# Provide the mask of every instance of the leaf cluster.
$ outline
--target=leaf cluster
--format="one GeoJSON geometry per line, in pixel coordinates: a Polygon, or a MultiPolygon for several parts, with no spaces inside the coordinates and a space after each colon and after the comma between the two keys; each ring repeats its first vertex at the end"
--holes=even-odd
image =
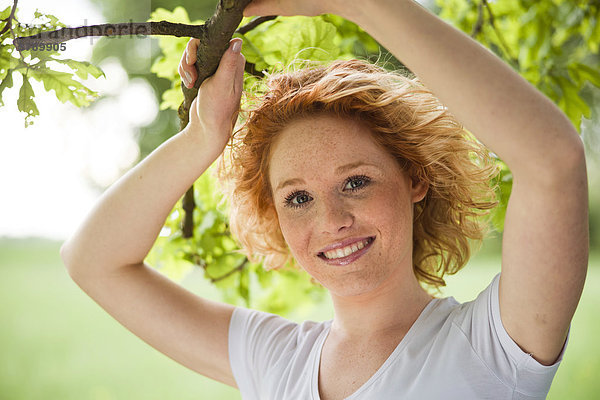
{"type": "Polygon", "coordinates": [[[312,282],[310,276],[301,270],[291,268],[275,271],[266,271],[260,263],[252,263],[240,252],[240,248],[232,237],[229,229],[226,205],[213,176],[217,164],[213,164],[194,184],[194,196],[196,204],[194,211],[194,233],[191,239],[182,238],[181,229],[184,212],[181,199],[175,206],[166,221],[162,231],[146,259],[147,262],[174,280],[180,280],[194,270],[200,268],[204,277],[216,286],[220,291],[224,300],[230,303],[281,314],[288,314],[293,311],[302,312],[300,308],[304,306],[308,312],[311,306],[322,300],[324,296],[324,289],[312,282]]]}
{"type": "MultiPolygon", "coordinates": [[[[529,0],[506,0],[494,2],[483,0],[436,0],[440,16],[463,31],[472,34],[481,43],[512,66],[518,73],[556,103],[568,117],[577,130],[581,132],[582,120],[592,118],[593,108],[600,108],[595,94],[600,87],[600,30],[597,25],[600,14],[600,1],[550,0],[539,1],[529,0]],[[482,20],[481,29],[476,28],[482,20]]],[[[493,213],[492,222],[497,231],[502,231],[507,203],[512,187],[512,174],[505,164],[498,159],[501,170],[495,182],[500,203],[493,213]]]]}
{"type": "MultiPolygon", "coordinates": [[[[473,32],[476,39],[511,65],[532,84],[544,92],[566,113],[576,127],[580,127],[582,118],[589,118],[593,101],[584,95],[590,86],[600,87],[598,59],[589,55],[598,53],[600,30],[596,29],[597,6],[590,5],[583,7],[575,2],[556,0],[540,2],[525,0],[509,0],[498,2],[455,0],[437,0],[440,16],[464,31],[473,32]],[[479,22],[483,21],[480,29],[475,29],[479,22]]],[[[268,272],[240,257],[234,241],[229,242],[226,217],[216,207],[219,201],[206,202],[207,193],[216,193],[216,189],[207,173],[196,182],[195,195],[204,206],[211,204],[207,210],[199,207],[194,216],[195,226],[194,237],[184,244],[179,241],[180,260],[195,260],[192,264],[201,265],[209,279],[225,275],[225,279],[215,281],[229,301],[236,302],[243,298],[245,305],[287,315],[301,305],[310,305],[312,296],[319,299],[323,292],[304,274],[292,270],[268,272]]],[[[355,24],[333,15],[323,15],[315,18],[297,17],[278,18],[262,24],[243,35],[235,34],[243,39],[243,54],[256,70],[270,74],[298,60],[327,61],[346,58],[380,56],[382,52],[377,42],[355,24]]],[[[177,67],[187,39],[161,38],[162,57],[153,66],[153,72],[174,82],[172,88],[163,95],[161,109],[177,109],[182,99],[177,67]]],[[[506,209],[512,186],[512,174],[504,162],[492,153],[500,167],[500,172],[490,185],[496,187],[499,206],[494,210],[491,221],[497,231],[502,231],[506,209]]],[[[176,9],[172,12],[161,9],[152,17],[180,22],[189,22],[184,9],[176,9]]],[[[260,91],[260,78],[246,73],[244,90],[260,91]]],[[[179,207],[172,215],[180,219],[183,211],[179,207]]],[[[180,235],[176,233],[171,240],[181,241],[180,235]]],[[[176,247],[168,250],[176,255],[176,247]]],[[[174,233],[176,225],[169,225],[174,233]]],[[[395,62],[392,69],[402,64],[395,62]]]]}
{"type": "MultiPolygon", "coordinates": [[[[194,212],[194,236],[189,239],[183,239],[180,229],[184,213],[181,201],[176,205],[165,224],[164,237],[160,235],[147,260],[173,278],[180,279],[195,267],[202,268],[204,275],[220,289],[226,301],[281,314],[302,311],[302,307],[309,308],[324,297],[324,289],[313,282],[307,273],[293,268],[275,271],[267,271],[259,264],[248,261],[228,231],[227,211],[219,208],[222,199],[211,173],[207,171],[194,183],[194,194],[196,205],[194,212]]],[[[248,63],[253,63],[255,70],[270,74],[279,70],[292,63],[310,60],[324,62],[361,56],[366,58],[379,52],[379,44],[355,24],[334,15],[324,15],[319,17],[294,17],[278,18],[264,23],[244,34],[235,33],[234,37],[240,37],[243,41],[242,51],[248,63]]],[[[171,88],[163,93],[160,109],[177,109],[183,99],[178,70],[178,65],[188,39],[172,37],[160,37],[158,42],[163,54],[152,65],[151,71],[172,82],[171,88]]],[[[172,12],[161,8],[153,12],[150,20],[164,20],[174,22],[200,24],[204,21],[190,21],[186,10],[177,6],[172,12]]],[[[246,73],[243,88],[250,92],[260,90],[261,82],[259,77],[246,73]]],[[[249,23],[251,18],[243,18],[241,25],[249,23]]]]}
{"type": "Polygon", "coordinates": [[[17,51],[13,44],[13,40],[17,37],[34,35],[41,32],[52,31],[60,27],[65,27],[56,16],[35,11],[34,20],[30,23],[21,23],[17,18],[18,10],[11,16],[11,7],[7,7],[0,12],[0,17],[9,28],[0,36],[0,106],[4,105],[2,94],[5,89],[13,87],[14,83],[14,74],[20,74],[22,79],[17,105],[19,110],[26,113],[25,126],[33,124],[33,118],[40,114],[34,99],[35,95],[30,78],[42,83],[47,92],[53,91],[57,99],[64,103],[68,101],[78,107],[89,106],[92,101],[98,97],[97,93],[84,85],[81,80],[87,80],[89,75],[98,78],[105,75],[100,68],[84,61],[60,58],[58,46],[46,47],[42,50],[29,50],[17,51]],[[60,71],[61,68],[69,72],[60,71]]]}

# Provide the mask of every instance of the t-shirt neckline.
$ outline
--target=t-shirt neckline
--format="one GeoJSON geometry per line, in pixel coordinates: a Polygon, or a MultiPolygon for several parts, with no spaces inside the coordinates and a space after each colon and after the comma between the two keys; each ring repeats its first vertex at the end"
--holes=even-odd
{"type": "MultiPolygon", "coordinates": [[[[375,373],[354,392],[344,399],[347,400],[352,400],[367,388],[382,375],[396,357],[400,354],[424,320],[434,306],[444,299],[437,298],[433,298],[424,308],[408,331],[392,352],[375,373]]],[[[328,324],[318,337],[312,359],[311,389],[312,400],[320,400],[318,388],[318,379],[321,355],[325,340],[329,333],[332,321],[328,321],[328,324]]]]}

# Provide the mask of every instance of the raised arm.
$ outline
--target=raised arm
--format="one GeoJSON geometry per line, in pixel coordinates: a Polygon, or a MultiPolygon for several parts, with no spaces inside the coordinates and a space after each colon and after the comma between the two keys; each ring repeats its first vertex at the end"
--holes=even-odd
{"type": "Polygon", "coordinates": [[[565,115],[547,98],[491,52],[465,34],[449,25],[412,0],[360,0],[355,7],[344,7],[343,15],[359,24],[416,74],[478,139],[507,163],[513,174],[513,187],[506,214],[502,251],[502,269],[499,294],[501,317],[506,330],[519,346],[543,364],[553,364],[563,347],[569,325],[582,292],[588,261],[588,202],[586,167],[582,143],[575,129],[565,115]]]}
{"type": "Polygon", "coordinates": [[[412,0],[308,0],[301,2],[289,0],[254,0],[245,10],[245,15],[316,15],[324,13],[338,14],[357,23],[390,51],[419,77],[463,124],[485,145],[505,161],[513,173],[513,187],[505,219],[500,286],[500,303],[501,317],[506,330],[520,347],[544,364],[553,364],[563,346],[569,325],[582,292],[588,261],[588,203],[586,168],[582,143],[570,121],[551,101],[487,49],[460,31],[449,25],[412,0]]]}
{"type": "Polygon", "coordinates": [[[115,183],[104,193],[78,230],[61,247],[61,256],[72,278],[94,300],[128,329],[155,348],[187,367],[213,379],[235,386],[228,358],[228,328],[233,307],[203,299],[184,289],[144,263],[145,258],[152,247],[170,211],[185,192],[222,152],[232,131],[232,120],[238,114],[245,58],[230,47],[222,59],[216,74],[204,82],[190,110],[191,121],[186,128],[166,141],[115,183]]]}

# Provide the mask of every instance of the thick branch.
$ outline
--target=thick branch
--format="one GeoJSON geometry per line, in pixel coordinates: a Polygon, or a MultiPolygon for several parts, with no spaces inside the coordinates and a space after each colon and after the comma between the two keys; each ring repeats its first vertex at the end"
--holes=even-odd
{"type": "MultiPolygon", "coordinates": [[[[223,54],[229,46],[229,41],[238,27],[243,17],[243,10],[252,0],[220,0],[214,15],[206,22],[204,31],[197,52],[197,59],[195,65],[198,75],[193,88],[189,89],[183,84],[181,85],[184,96],[184,100],[178,110],[180,121],[180,131],[187,126],[189,119],[189,111],[192,101],[197,95],[198,89],[204,80],[215,73],[223,54]]],[[[193,212],[186,211],[183,221],[182,236],[188,238],[193,236],[193,212]]],[[[192,186],[187,192],[183,199],[182,204],[184,210],[194,210],[195,204],[192,186]]]]}
{"type": "Polygon", "coordinates": [[[60,43],[68,40],[86,37],[95,37],[136,36],[140,37],[148,35],[165,35],[181,37],[189,37],[202,38],[205,25],[190,25],[161,21],[155,22],[106,24],[87,26],[83,26],[72,28],[63,28],[53,31],[42,32],[32,36],[15,38],[14,44],[18,51],[27,50],[36,45],[53,44],[60,43]]]}

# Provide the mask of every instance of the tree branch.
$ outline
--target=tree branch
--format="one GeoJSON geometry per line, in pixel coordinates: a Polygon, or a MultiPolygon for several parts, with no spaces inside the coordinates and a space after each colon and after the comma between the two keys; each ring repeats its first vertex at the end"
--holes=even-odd
{"type": "Polygon", "coordinates": [[[243,34],[244,34],[250,31],[255,28],[259,25],[263,23],[274,19],[278,17],[274,15],[275,16],[268,16],[258,17],[254,19],[247,24],[241,27],[236,30],[236,33],[243,34]]]}
{"type": "Polygon", "coordinates": [[[211,282],[212,283],[214,283],[222,280],[241,270],[248,264],[249,260],[245,257],[244,259],[239,265],[221,276],[215,277],[210,276],[206,271],[206,267],[205,269],[205,273],[211,282]]]}
{"type": "Polygon", "coordinates": [[[483,27],[484,20],[483,13],[483,2],[478,3],[478,18],[470,37],[475,38],[480,33],[483,27]]]}
{"type": "Polygon", "coordinates": [[[14,17],[16,11],[18,0],[14,0],[13,6],[10,14],[5,21],[6,21],[6,24],[0,33],[1,36],[4,32],[5,32],[11,28],[12,24],[12,20],[14,17]]]}
{"type": "MultiPolygon", "coordinates": [[[[180,121],[180,131],[189,123],[189,111],[192,101],[197,95],[198,89],[203,81],[215,72],[222,56],[229,46],[229,41],[238,27],[243,17],[243,10],[252,0],[220,0],[214,15],[205,23],[205,28],[197,52],[197,60],[195,64],[198,75],[193,88],[189,89],[183,84],[181,85],[184,96],[184,100],[177,111],[180,121]]],[[[182,223],[182,237],[187,238],[193,237],[193,211],[195,203],[192,185],[183,198],[182,205],[186,211],[182,223]]]]}
{"type": "MultiPolygon", "coordinates": [[[[184,96],[184,100],[177,111],[180,121],[180,131],[189,123],[189,109],[193,100],[197,95],[198,89],[204,80],[215,73],[222,56],[229,46],[229,42],[239,25],[243,17],[243,10],[252,0],[219,0],[214,14],[204,25],[190,25],[174,23],[163,21],[157,22],[106,24],[71,28],[62,28],[58,30],[39,33],[33,36],[16,38],[13,42],[18,51],[29,49],[35,45],[60,43],[72,39],[91,36],[166,35],[182,37],[192,37],[200,39],[195,66],[198,75],[193,88],[189,89],[183,84],[181,85],[184,96]]],[[[184,238],[189,238],[193,236],[193,212],[195,205],[193,190],[193,185],[186,193],[182,201],[185,214],[182,224],[182,233],[184,238]]],[[[259,24],[275,17],[263,17],[254,20],[241,29],[246,32],[259,24]]]]}
{"type": "Polygon", "coordinates": [[[499,40],[504,51],[507,55],[509,59],[514,65],[519,70],[519,60],[513,57],[508,46],[505,41],[503,36],[499,29],[496,26],[495,22],[495,18],[490,6],[487,0],[482,0],[483,5],[485,6],[489,14],[490,18],[490,23],[499,40]]]}
{"type": "Polygon", "coordinates": [[[14,44],[18,51],[27,50],[36,45],[55,44],[78,38],[87,37],[141,36],[152,35],[165,35],[181,37],[188,37],[201,38],[205,29],[204,25],[192,25],[173,23],[166,21],[155,22],[106,24],[83,26],[72,28],[62,28],[58,30],[42,32],[32,36],[15,38],[14,44]]]}

